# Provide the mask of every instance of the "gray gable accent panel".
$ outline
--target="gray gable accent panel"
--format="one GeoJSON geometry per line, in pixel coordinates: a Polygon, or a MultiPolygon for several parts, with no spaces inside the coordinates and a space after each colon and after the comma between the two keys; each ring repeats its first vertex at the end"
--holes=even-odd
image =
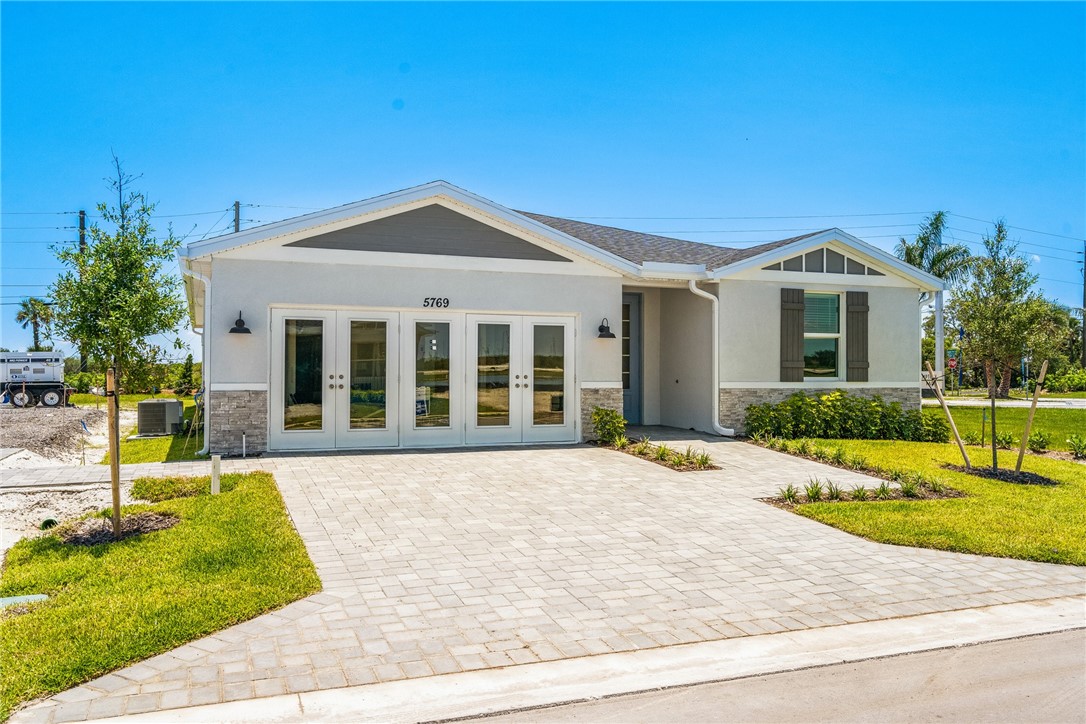
{"type": "Polygon", "coordinates": [[[472,219],[438,204],[433,204],[384,218],[293,242],[285,245],[291,247],[359,251],[388,252],[566,262],[570,260],[541,247],[472,219]]]}

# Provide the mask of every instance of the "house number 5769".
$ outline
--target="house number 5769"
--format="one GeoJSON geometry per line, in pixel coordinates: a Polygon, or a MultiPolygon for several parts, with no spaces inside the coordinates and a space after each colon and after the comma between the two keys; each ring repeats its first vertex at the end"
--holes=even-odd
{"type": "Polygon", "coordinates": [[[423,306],[427,308],[436,307],[448,308],[450,306],[450,302],[449,298],[439,297],[428,297],[424,299],[423,306]]]}

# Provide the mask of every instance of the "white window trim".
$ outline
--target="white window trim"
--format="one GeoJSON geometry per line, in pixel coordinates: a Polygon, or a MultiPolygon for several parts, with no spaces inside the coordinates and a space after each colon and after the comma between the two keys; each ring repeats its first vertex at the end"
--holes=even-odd
{"type": "Polygon", "coordinates": [[[804,289],[804,300],[810,294],[816,294],[825,296],[834,295],[838,296],[838,333],[809,333],[804,330],[803,339],[837,339],[837,358],[836,363],[837,375],[833,377],[811,377],[804,375],[804,385],[817,385],[821,383],[840,383],[846,381],[846,377],[841,374],[844,368],[842,356],[845,346],[844,318],[841,313],[844,308],[845,300],[845,293],[840,291],[808,290],[804,289]]]}

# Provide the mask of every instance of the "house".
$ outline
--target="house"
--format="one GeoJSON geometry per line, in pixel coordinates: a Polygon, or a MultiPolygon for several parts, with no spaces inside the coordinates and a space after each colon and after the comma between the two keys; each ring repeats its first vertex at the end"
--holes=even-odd
{"type": "Polygon", "coordinates": [[[631,423],[666,425],[720,434],[741,433],[746,406],[756,402],[778,401],[795,392],[839,389],[919,406],[919,300],[943,288],[939,280],[836,228],[743,249],[727,248],[513,210],[442,181],[186,245],[181,259],[193,328],[203,334],[208,444],[213,452],[449,446],[582,441],[591,436],[591,411],[598,406],[620,410],[631,423]]]}

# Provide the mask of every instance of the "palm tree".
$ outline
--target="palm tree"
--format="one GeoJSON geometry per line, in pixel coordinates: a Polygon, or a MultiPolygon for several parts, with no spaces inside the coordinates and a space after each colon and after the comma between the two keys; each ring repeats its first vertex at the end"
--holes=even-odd
{"type": "Polygon", "coordinates": [[[22,329],[26,329],[28,326],[32,327],[33,341],[33,350],[41,350],[41,333],[42,329],[49,337],[49,326],[54,318],[50,304],[39,298],[33,297],[26,297],[20,304],[14,321],[20,324],[22,329]]]}
{"type": "Polygon", "coordinates": [[[946,227],[946,212],[936,211],[921,224],[914,241],[910,242],[901,237],[895,249],[896,256],[907,263],[939,278],[952,285],[963,280],[968,274],[973,262],[973,256],[964,244],[942,244],[943,233],[946,227]]]}
{"type": "MultiPolygon", "coordinates": [[[[946,227],[946,211],[936,211],[921,224],[914,241],[910,242],[901,237],[894,253],[902,260],[952,285],[964,280],[968,276],[975,259],[964,244],[943,244],[943,233],[946,227]]],[[[943,314],[943,292],[936,293],[934,309],[935,314],[936,370],[938,377],[942,379],[945,353],[943,314]]]]}

